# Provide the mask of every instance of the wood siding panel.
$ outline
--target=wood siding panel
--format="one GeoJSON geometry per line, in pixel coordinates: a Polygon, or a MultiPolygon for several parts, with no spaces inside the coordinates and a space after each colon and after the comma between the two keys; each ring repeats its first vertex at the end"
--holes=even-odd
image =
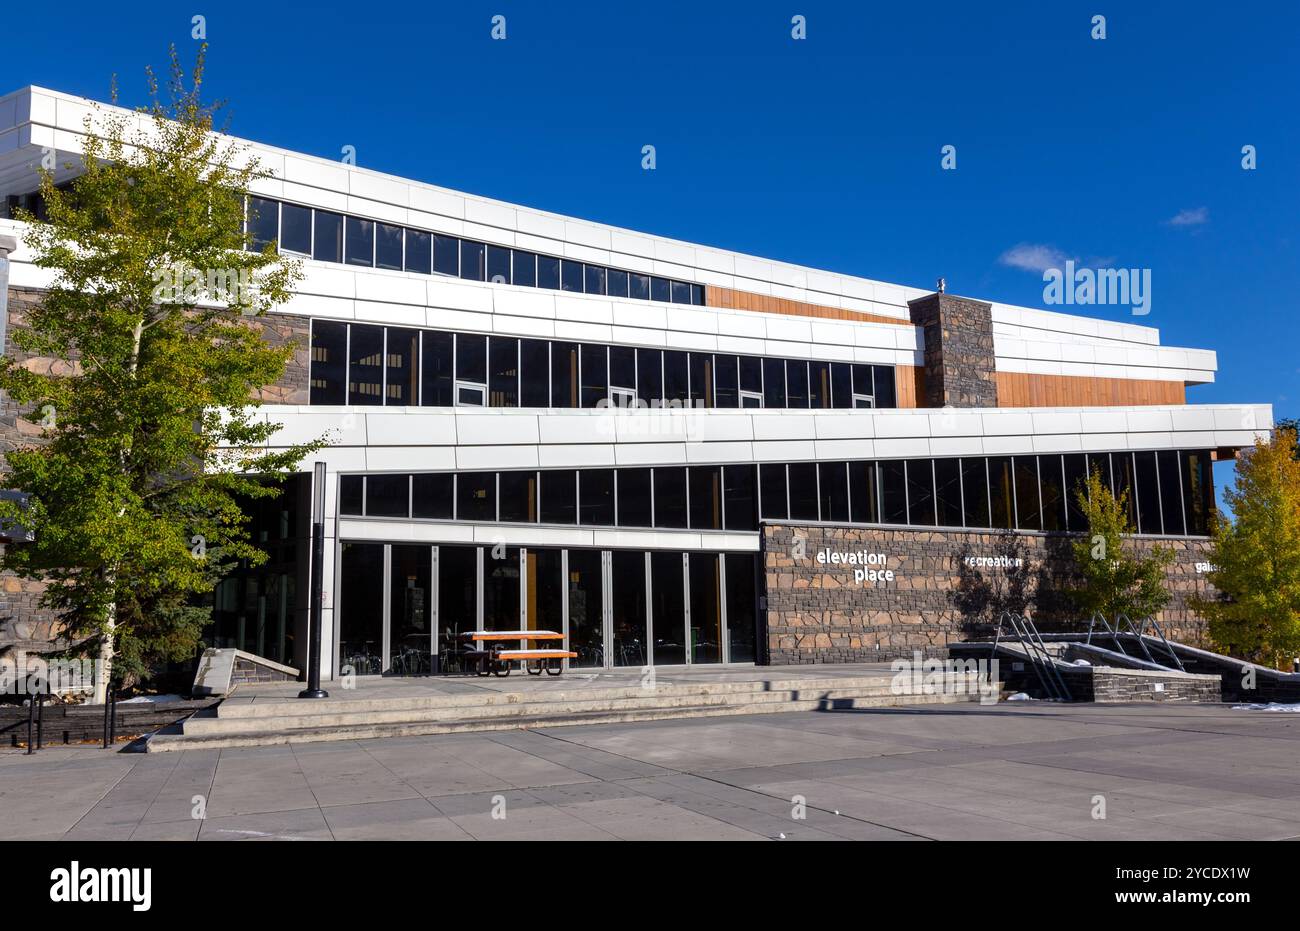
{"type": "Polygon", "coordinates": [[[1103,406],[1181,405],[1186,403],[1185,386],[1182,382],[1112,378],[1100,378],[1007,372],[996,372],[999,407],[1058,407],[1103,406]]]}
{"type": "Polygon", "coordinates": [[[707,285],[705,289],[707,306],[758,312],[839,320],[879,323],[911,327],[912,323],[906,319],[858,311],[835,308],[711,285],[707,285]]]}

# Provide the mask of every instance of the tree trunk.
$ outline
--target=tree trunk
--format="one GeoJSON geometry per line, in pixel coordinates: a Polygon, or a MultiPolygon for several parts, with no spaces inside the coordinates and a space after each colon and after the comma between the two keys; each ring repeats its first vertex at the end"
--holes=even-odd
{"type": "Polygon", "coordinates": [[[104,704],[107,700],[109,684],[111,679],[112,663],[114,652],[114,642],[113,631],[114,625],[113,616],[114,612],[110,608],[110,614],[105,631],[102,636],[96,672],[93,704],[104,704]]]}

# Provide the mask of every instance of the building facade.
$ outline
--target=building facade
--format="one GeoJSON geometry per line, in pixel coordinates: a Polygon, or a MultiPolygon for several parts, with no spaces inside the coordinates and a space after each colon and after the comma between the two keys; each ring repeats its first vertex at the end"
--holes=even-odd
{"type": "MultiPolygon", "coordinates": [[[[840,275],[546,213],[248,142],[270,174],[248,196],[248,229],[256,248],[269,241],[302,261],[305,275],[290,303],[257,322],[269,339],[298,346],[283,379],[261,391],[261,415],[278,424],[277,444],[327,437],[324,672],[419,674],[458,668],[458,634],[473,629],[563,630],[578,667],[860,661],[930,651],[977,631],[1006,606],[1070,621],[1068,544],[1084,526],[1073,492],[1089,467],[1132,495],[1133,546],[1174,548],[1166,626],[1195,641],[1203,634],[1186,598],[1205,589],[1205,547],[1214,498],[1211,462],[1233,455],[1273,425],[1268,405],[1187,405],[1186,388],[1214,380],[1214,351],[1161,346],[1158,330],[840,275]]],[[[282,498],[254,515],[254,538],[273,552],[269,565],[231,577],[218,592],[212,641],[301,666],[305,663],[310,462],[282,498]]],[[[7,205],[30,203],[42,153],[76,159],[89,101],[31,87],[0,99],[0,190],[7,205]]],[[[20,246],[10,258],[7,325],[12,329],[46,282],[20,246]]],[[[0,640],[35,630],[29,597],[3,580],[8,618],[0,618],[0,640]]],[[[3,443],[39,432],[6,408],[3,443]]],[[[21,224],[0,218],[0,233],[21,236],[21,224]]]]}

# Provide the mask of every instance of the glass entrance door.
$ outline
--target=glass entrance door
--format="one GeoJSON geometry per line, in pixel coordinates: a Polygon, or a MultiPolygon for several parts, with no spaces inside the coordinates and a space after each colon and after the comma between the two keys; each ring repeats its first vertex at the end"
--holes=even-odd
{"type": "Polygon", "coordinates": [[[612,551],[610,562],[610,596],[611,630],[610,665],[641,667],[649,664],[647,580],[647,558],[645,553],[634,551],[612,551]]]}

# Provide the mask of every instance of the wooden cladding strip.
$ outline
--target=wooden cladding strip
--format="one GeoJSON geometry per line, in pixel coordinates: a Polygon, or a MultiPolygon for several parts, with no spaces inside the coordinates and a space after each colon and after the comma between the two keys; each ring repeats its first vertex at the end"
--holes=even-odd
{"type": "Polygon", "coordinates": [[[706,286],[706,299],[709,306],[758,312],[886,324],[897,326],[913,326],[909,320],[866,312],[830,307],[710,285],[706,286]]]}
{"type": "Polygon", "coordinates": [[[925,395],[925,372],[924,367],[899,365],[895,367],[896,381],[896,401],[898,409],[913,409],[923,406],[925,395]]]}
{"type": "Polygon", "coordinates": [[[1180,405],[1186,403],[1185,386],[1183,382],[1005,372],[999,370],[996,374],[999,407],[1058,407],[1103,406],[1180,405]]]}

